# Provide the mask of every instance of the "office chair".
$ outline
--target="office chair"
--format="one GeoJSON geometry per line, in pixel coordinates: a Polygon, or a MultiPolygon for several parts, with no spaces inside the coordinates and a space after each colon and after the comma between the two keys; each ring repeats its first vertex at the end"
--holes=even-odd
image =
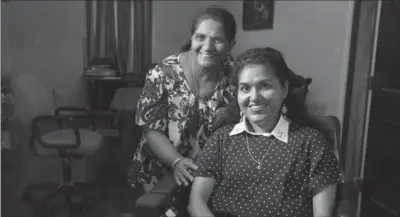
{"type": "Polygon", "coordinates": [[[87,182],[74,182],[72,179],[72,165],[74,161],[92,156],[99,150],[103,143],[103,136],[99,133],[95,131],[94,122],[94,118],[88,110],[82,108],[72,107],[61,107],[55,108],[54,98],[54,94],[41,83],[41,81],[31,74],[22,74],[12,79],[11,84],[11,88],[15,103],[15,115],[21,124],[22,130],[29,139],[29,148],[21,147],[35,157],[24,156],[21,171],[23,177],[25,173],[35,173],[30,166],[35,164],[34,159],[41,160],[48,163],[43,163],[38,167],[45,167],[55,163],[55,161],[45,161],[44,157],[54,159],[61,161],[62,171],[62,183],[47,183],[27,184],[22,194],[22,199],[26,202],[31,202],[33,192],[39,190],[50,190],[51,192],[42,198],[40,205],[35,208],[35,216],[54,216],[54,213],[46,213],[53,207],[51,203],[57,196],[63,196],[66,202],[70,216],[78,216],[79,212],[84,212],[93,210],[95,202],[94,198],[99,198],[94,190],[99,190],[101,194],[100,186],[87,182]],[[84,113],[81,117],[89,121],[91,128],[80,128],[78,123],[73,116],[79,113],[84,113]],[[77,203],[73,201],[74,196],[82,197],[82,201],[77,203]],[[49,125],[45,125],[46,122],[55,125],[55,129],[49,125]]]}

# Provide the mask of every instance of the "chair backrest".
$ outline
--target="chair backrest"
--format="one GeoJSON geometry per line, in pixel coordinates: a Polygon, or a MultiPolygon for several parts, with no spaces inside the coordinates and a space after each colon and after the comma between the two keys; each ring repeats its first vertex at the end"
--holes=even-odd
{"type": "Polygon", "coordinates": [[[339,119],[335,116],[324,116],[312,114],[307,115],[309,116],[311,126],[321,131],[326,137],[328,145],[330,145],[339,163],[341,171],[342,170],[343,172],[343,156],[341,156],[342,150],[341,144],[340,143],[341,139],[340,141],[341,128],[339,119]]]}
{"type": "Polygon", "coordinates": [[[37,78],[31,74],[22,74],[18,75],[11,80],[11,91],[13,96],[14,102],[14,114],[15,116],[25,129],[29,130],[33,118],[39,115],[44,115],[53,114],[55,107],[53,95],[50,89],[46,88],[44,84],[37,78]]]}

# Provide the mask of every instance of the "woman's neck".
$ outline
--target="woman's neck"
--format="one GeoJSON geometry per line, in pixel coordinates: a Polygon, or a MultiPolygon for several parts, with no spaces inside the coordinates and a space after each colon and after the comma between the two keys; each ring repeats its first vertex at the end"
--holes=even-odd
{"type": "Polygon", "coordinates": [[[220,67],[206,68],[201,67],[199,66],[196,70],[195,68],[193,72],[199,80],[206,81],[213,80],[217,80],[219,76],[219,73],[220,67]]]}
{"type": "Polygon", "coordinates": [[[250,123],[250,121],[247,121],[248,124],[249,122],[248,126],[250,126],[252,131],[256,133],[270,133],[273,131],[277,124],[280,116],[279,115],[273,119],[263,121],[259,123],[250,123]]]}
{"type": "Polygon", "coordinates": [[[218,79],[219,72],[221,69],[221,65],[219,64],[215,66],[209,67],[203,67],[198,64],[196,55],[192,54],[190,50],[188,53],[188,59],[189,65],[191,68],[193,74],[200,80],[213,80],[218,79]]]}

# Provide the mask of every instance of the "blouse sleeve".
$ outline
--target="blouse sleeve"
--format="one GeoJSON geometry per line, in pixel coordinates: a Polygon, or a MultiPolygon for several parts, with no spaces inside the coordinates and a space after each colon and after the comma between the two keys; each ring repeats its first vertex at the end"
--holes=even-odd
{"type": "Polygon", "coordinates": [[[338,184],[340,180],[340,174],[339,170],[338,161],[335,156],[333,151],[328,145],[325,138],[322,134],[318,132],[311,140],[311,146],[310,161],[311,165],[310,170],[310,182],[309,184],[310,190],[314,195],[318,192],[323,188],[332,185],[338,184]]]}
{"type": "Polygon", "coordinates": [[[222,145],[221,142],[220,135],[222,131],[221,130],[217,130],[217,131],[213,133],[209,139],[207,141],[201,153],[196,160],[196,163],[198,167],[194,174],[195,177],[208,177],[213,178],[218,181],[221,177],[221,160],[220,149],[222,145]]]}
{"type": "Polygon", "coordinates": [[[157,66],[149,71],[146,76],[145,83],[139,100],[137,105],[136,112],[136,124],[140,126],[146,126],[150,128],[155,130],[159,130],[165,132],[167,128],[168,106],[168,97],[166,87],[166,76],[161,67],[157,65],[157,66]]]}

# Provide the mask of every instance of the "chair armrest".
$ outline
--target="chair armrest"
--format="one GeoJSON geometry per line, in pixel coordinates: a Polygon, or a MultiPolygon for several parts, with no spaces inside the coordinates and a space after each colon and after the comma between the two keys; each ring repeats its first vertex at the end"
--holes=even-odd
{"type": "Polygon", "coordinates": [[[167,206],[172,194],[178,189],[178,185],[176,183],[172,173],[165,176],[155,187],[148,192],[138,198],[136,201],[137,215],[145,217],[158,217],[165,213],[168,207],[167,206]]]}
{"type": "Polygon", "coordinates": [[[69,106],[60,106],[55,109],[55,115],[59,115],[62,111],[79,111],[84,112],[89,115],[91,112],[87,109],[79,107],[69,106]]]}
{"type": "Polygon", "coordinates": [[[337,192],[336,205],[337,203],[336,210],[336,217],[351,217],[356,216],[357,209],[355,204],[353,203],[357,200],[356,198],[359,192],[356,185],[355,187],[352,182],[343,182],[339,184],[338,185],[337,192]]]}
{"type": "MultiPolygon", "coordinates": [[[[57,116],[61,116],[61,113],[64,112],[68,112],[75,111],[82,112],[86,113],[86,117],[89,119],[92,130],[95,130],[94,117],[94,115],[87,109],[79,107],[69,106],[61,106],[56,108],[54,113],[56,117],[57,116]]],[[[59,123],[60,128],[62,128],[62,126],[60,122],[59,123]]]]}
{"type": "Polygon", "coordinates": [[[175,179],[172,173],[169,173],[153,188],[148,192],[151,193],[155,193],[169,195],[169,196],[173,194],[178,188],[179,187],[176,183],[175,179]]]}
{"type": "Polygon", "coordinates": [[[349,201],[347,200],[342,200],[344,201],[340,201],[337,207],[336,216],[337,217],[352,217],[356,216],[356,209],[354,205],[349,201]]]}
{"type": "Polygon", "coordinates": [[[30,142],[33,142],[33,140],[37,140],[41,146],[48,148],[67,149],[72,149],[77,148],[80,146],[81,142],[79,130],[72,119],[72,118],[60,116],[45,115],[43,116],[38,116],[33,119],[32,124],[32,139],[34,139],[30,142]],[[73,144],[56,144],[58,145],[46,143],[42,138],[41,132],[40,130],[39,123],[44,121],[53,121],[58,123],[63,122],[70,126],[72,129],[74,133],[76,142],[73,144]]]}

